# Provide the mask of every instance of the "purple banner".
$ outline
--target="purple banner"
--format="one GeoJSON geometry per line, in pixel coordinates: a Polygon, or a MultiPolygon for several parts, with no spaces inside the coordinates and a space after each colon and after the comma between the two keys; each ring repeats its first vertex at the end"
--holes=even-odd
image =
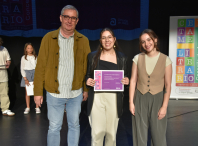
{"type": "Polygon", "coordinates": [[[32,9],[32,0],[0,0],[1,10],[0,8],[1,16],[1,30],[23,30],[25,31],[33,29],[32,9]]]}

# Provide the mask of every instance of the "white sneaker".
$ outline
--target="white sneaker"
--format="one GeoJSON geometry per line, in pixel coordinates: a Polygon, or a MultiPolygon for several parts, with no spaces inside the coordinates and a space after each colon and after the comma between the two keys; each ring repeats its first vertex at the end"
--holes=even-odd
{"type": "Polygon", "coordinates": [[[4,110],[6,111],[2,112],[3,115],[8,116],[14,116],[16,114],[14,113],[9,110],[4,110]]]}
{"type": "Polygon", "coordinates": [[[24,114],[28,114],[30,112],[30,108],[26,108],[24,112],[24,114]]]}
{"type": "Polygon", "coordinates": [[[36,114],[37,114],[41,113],[40,108],[35,108],[36,114]]]}

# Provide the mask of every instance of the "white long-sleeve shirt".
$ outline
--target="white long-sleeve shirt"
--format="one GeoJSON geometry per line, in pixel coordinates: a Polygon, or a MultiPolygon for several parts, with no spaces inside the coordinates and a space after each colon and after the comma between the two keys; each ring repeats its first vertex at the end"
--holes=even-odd
{"type": "Polygon", "coordinates": [[[37,57],[36,60],[34,55],[30,56],[28,54],[26,59],[25,60],[25,56],[26,55],[22,56],[21,61],[21,74],[23,77],[27,77],[26,76],[25,70],[31,70],[35,69],[37,61],[37,57]]]}
{"type": "Polygon", "coordinates": [[[0,82],[7,82],[8,81],[8,77],[7,70],[4,65],[7,63],[5,62],[11,60],[10,56],[6,48],[2,46],[0,46],[0,66],[1,64],[0,69],[0,82]]]}

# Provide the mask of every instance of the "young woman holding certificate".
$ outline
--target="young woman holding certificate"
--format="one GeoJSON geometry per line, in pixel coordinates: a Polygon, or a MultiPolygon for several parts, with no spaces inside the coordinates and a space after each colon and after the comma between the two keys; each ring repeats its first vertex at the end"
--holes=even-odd
{"type": "Polygon", "coordinates": [[[148,129],[150,128],[151,134],[151,145],[158,146],[166,146],[166,136],[167,118],[166,113],[171,90],[172,68],[172,63],[169,57],[161,53],[160,52],[158,47],[159,41],[157,36],[151,29],[145,29],[141,34],[139,38],[140,51],[142,52],[134,57],[133,62],[132,69],[132,73],[130,81],[129,102],[130,110],[132,114],[132,120],[133,142],[133,146],[147,146],[148,129]]]}
{"type": "Polygon", "coordinates": [[[122,84],[127,85],[129,84],[129,80],[127,76],[127,69],[126,65],[127,59],[124,54],[118,51],[118,47],[116,39],[112,30],[108,28],[106,28],[101,31],[100,36],[100,44],[97,51],[91,52],[88,56],[88,62],[86,78],[86,83],[89,89],[90,88],[89,92],[88,101],[88,108],[87,112],[89,117],[90,124],[92,129],[91,131],[92,141],[92,146],[103,146],[104,136],[105,138],[105,146],[116,146],[116,135],[118,123],[120,117],[122,113],[123,92],[115,92],[117,91],[112,92],[104,91],[106,92],[99,91],[101,92],[94,92],[93,88],[95,84],[94,75],[94,70],[124,70],[124,77],[121,81],[122,84]]]}

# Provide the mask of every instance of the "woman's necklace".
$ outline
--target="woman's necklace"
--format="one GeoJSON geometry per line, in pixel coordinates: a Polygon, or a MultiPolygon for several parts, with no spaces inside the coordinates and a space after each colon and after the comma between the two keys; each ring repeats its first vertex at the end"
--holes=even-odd
{"type": "Polygon", "coordinates": [[[103,52],[103,55],[115,55],[115,52],[109,53],[107,53],[103,52]]]}

